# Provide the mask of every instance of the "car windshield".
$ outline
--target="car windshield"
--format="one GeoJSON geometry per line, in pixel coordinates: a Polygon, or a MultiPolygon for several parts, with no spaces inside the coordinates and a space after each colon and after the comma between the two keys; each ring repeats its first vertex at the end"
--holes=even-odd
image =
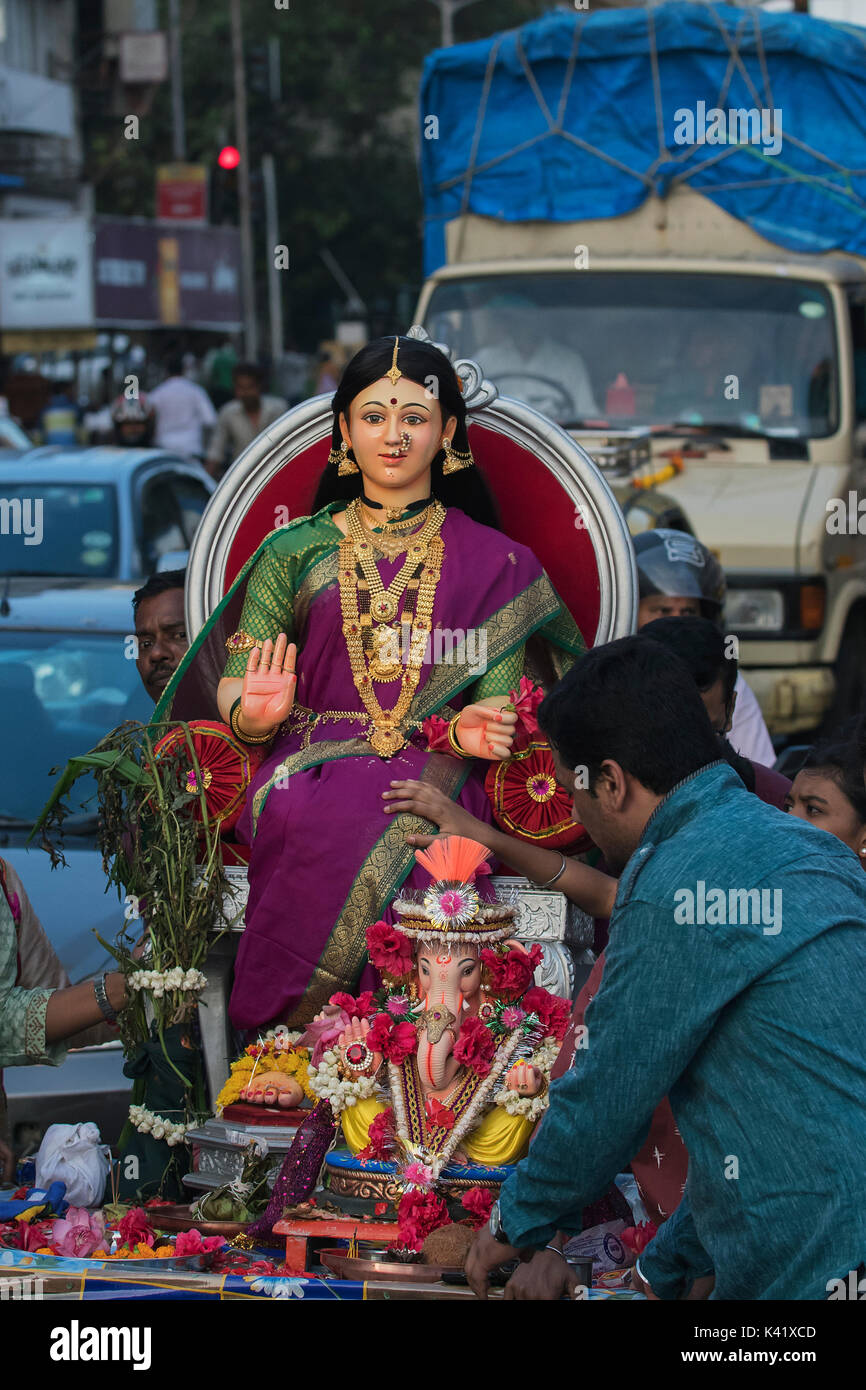
{"type": "MultiPolygon", "coordinates": [[[[44,633],[0,629],[0,690],[3,702],[0,717],[0,829],[10,821],[32,823],[48,798],[55,780],[49,770],[90,749],[124,719],[148,720],[154,708],[142,686],[134,659],[127,656],[131,643],[120,633],[44,633]]],[[[94,788],[81,781],[70,798],[71,809],[80,815],[95,811],[95,802],[85,809],[80,805],[94,788]]]]}
{"type": "Polygon", "coordinates": [[[482,276],[444,282],[435,288],[424,321],[431,338],[448,344],[455,356],[475,359],[503,395],[515,396],[565,425],[720,427],[734,433],[818,437],[834,433],[838,420],[838,380],[832,304],[826,288],[810,282],[775,277],[731,274],[584,271],[482,276]]]}
{"type": "Polygon", "coordinates": [[[3,537],[0,572],[29,575],[64,575],[72,577],[111,578],[117,574],[117,509],[116,488],[111,484],[33,482],[0,483],[0,533],[3,537]]]}

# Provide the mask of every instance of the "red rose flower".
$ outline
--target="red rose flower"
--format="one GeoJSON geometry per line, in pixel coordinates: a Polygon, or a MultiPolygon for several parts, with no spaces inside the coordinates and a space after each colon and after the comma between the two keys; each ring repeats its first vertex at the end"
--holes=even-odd
{"type": "Polygon", "coordinates": [[[339,1007],[351,1018],[367,1018],[375,1010],[373,991],[366,991],[356,999],[347,992],[338,992],[330,997],[329,1004],[339,1007]]]}
{"type": "Polygon", "coordinates": [[[409,974],[413,968],[414,958],[414,949],[412,941],[395,927],[381,920],[367,928],[366,937],[369,958],[376,968],[398,978],[409,974]]]}
{"type": "Polygon", "coordinates": [[[431,1192],[421,1192],[413,1190],[404,1194],[398,1207],[398,1226],[399,1236],[396,1247],[420,1251],[427,1236],[434,1230],[451,1223],[446,1204],[442,1198],[431,1192]]]}
{"type": "Polygon", "coordinates": [[[481,960],[488,970],[492,987],[495,993],[505,998],[512,999],[520,997],[532,983],[535,969],[542,959],[542,948],[536,942],[528,952],[517,946],[513,946],[503,954],[486,947],[481,953],[481,960]]]}
{"type": "Polygon", "coordinates": [[[434,1097],[430,1097],[426,1105],[426,1110],[429,1126],[445,1130],[451,1130],[455,1123],[455,1116],[453,1111],[441,1103],[434,1097]]]}
{"type": "Polygon", "coordinates": [[[118,1228],[123,1243],[133,1250],[138,1243],[145,1243],[153,1247],[155,1237],[146,1213],[141,1207],[134,1207],[126,1214],[119,1223],[118,1228]]]}
{"type": "Polygon", "coordinates": [[[453,1049],[453,1057],[481,1078],[487,1076],[490,1071],[490,1064],[496,1052],[496,1041],[484,1023],[476,1017],[469,1017],[462,1023],[458,1039],[453,1049]]]}
{"type": "Polygon", "coordinates": [[[479,1229],[489,1221],[493,1202],[493,1191],[475,1186],[467,1190],[462,1197],[461,1204],[468,1214],[469,1222],[473,1229],[479,1229]]]}
{"type": "Polygon", "coordinates": [[[534,987],[526,992],[521,1002],[527,1013],[537,1013],[546,1034],[562,1041],[571,1017],[571,1006],[568,1000],[551,994],[546,990],[539,987],[534,987]]]}
{"type": "Polygon", "coordinates": [[[641,1222],[636,1226],[627,1227],[620,1234],[621,1241],[636,1257],[640,1255],[657,1233],[657,1225],[650,1220],[641,1222]]]}
{"type": "Polygon", "coordinates": [[[384,1013],[380,1013],[375,1019],[367,1035],[366,1042],[373,1051],[382,1053],[387,1060],[398,1065],[417,1050],[417,1034],[414,1026],[406,1022],[396,1023],[384,1013]]]}
{"type": "Polygon", "coordinates": [[[518,720],[513,747],[513,751],[517,751],[525,747],[539,731],[537,716],[537,710],[544,697],[544,690],[535,686],[525,675],[521,679],[519,689],[510,691],[510,699],[518,720]]]}
{"type": "Polygon", "coordinates": [[[437,715],[433,715],[422,721],[422,731],[427,741],[428,750],[452,754],[452,750],[448,738],[448,721],[437,715]]]}
{"type": "Polygon", "coordinates": [[[376,1115],[368,1130],[368,1144],[359,1152],[358,1157],[364,1159],[385,1160],[393,1153],[395,1131],[393,1111],[390,1107],[376,1115]]]}

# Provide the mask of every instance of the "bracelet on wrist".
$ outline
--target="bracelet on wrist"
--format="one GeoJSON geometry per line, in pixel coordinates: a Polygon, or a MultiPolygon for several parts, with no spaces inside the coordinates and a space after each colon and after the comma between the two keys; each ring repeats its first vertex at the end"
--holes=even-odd
{"type": "Polygon", "coordinates": [[[93,981],[93,986],[96,1002],[101,1012],[108,1023],[114,1025],[118,1024],[117,1014],[109,1000],[106,987],[107,971],[100,978],[93,981]]]}
{"type": "Polygon", "coordinates": [[[561,1258],[567,1262],[567,1257],[564,1250],[552,1243],[549,1243],[544,1246],[544,1251],[551,1251],[561,1256],[561,1258]]]}
{"type": "Polygon", "coordinates": [[[564,872],[567,866],[568,861],[566,855],[560,851],[561,861],[560,867],[552,877],[547,881],[543,883],[535,883],[534,886],[538,889],[546,889],[553,886],[558,880],[564,872]]]}
{"type": "Polygon", "coordinates": [[[467,752],[462,748],[457,740],[457,735],[456,731],[458,722],[460,717],[459,713],[449,721],[448,728],[448,742],[451,749],[458,757],[465,759],[470,759],[473,755],[467,752]]]}
{"type": "Polygon", "coordinates": [[[273,729],[262,735],[253,735],[242,730],[239,725],[239,719],[241,712],[241,697],[237,698],[232,706],[229,723],[232,731],[238,739],[247,744],[262,744],[270,741],[273,736],[273,729]]]}

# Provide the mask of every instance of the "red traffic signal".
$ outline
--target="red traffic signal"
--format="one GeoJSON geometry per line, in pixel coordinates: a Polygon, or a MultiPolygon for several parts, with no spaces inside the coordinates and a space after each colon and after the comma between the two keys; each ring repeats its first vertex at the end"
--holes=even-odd
{"type": "Polygon", "coordinates": [[[237,148],[231,145],[227,145],[220,150],[217,161],[218,165],[223,169],[230,170],[237,168],[240,162],[240,154],[237,148]]]}

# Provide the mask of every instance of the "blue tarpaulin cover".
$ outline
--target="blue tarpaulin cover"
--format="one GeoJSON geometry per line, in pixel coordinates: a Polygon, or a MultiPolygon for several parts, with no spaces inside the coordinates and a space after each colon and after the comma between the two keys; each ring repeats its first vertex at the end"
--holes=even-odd
{"type": "Polygon", "coordinates": [[[684,1],[655,7],[598,12],[560,9],[517,29],[484,40],[435,51],[425,61],[421,90],[421,167],[425,206],[425,272],[445,263],[445,223],[466,211],[508,221],[604,219],[632,211],[653,193],[663,196],[683,181],[776,244],[804,253],[840,249],[866,256],[866,28],[831,23],[807,16],[684,1]],[[755,127],[743,143],[726,115],[728,111],[764,109],[782,113],[757,139],[755,127]],[[711,128],[713,107],[725,113],[724,144],[700,140],[711,128]],[[693,115],[692,133],[682,111],[693,115]]]}

